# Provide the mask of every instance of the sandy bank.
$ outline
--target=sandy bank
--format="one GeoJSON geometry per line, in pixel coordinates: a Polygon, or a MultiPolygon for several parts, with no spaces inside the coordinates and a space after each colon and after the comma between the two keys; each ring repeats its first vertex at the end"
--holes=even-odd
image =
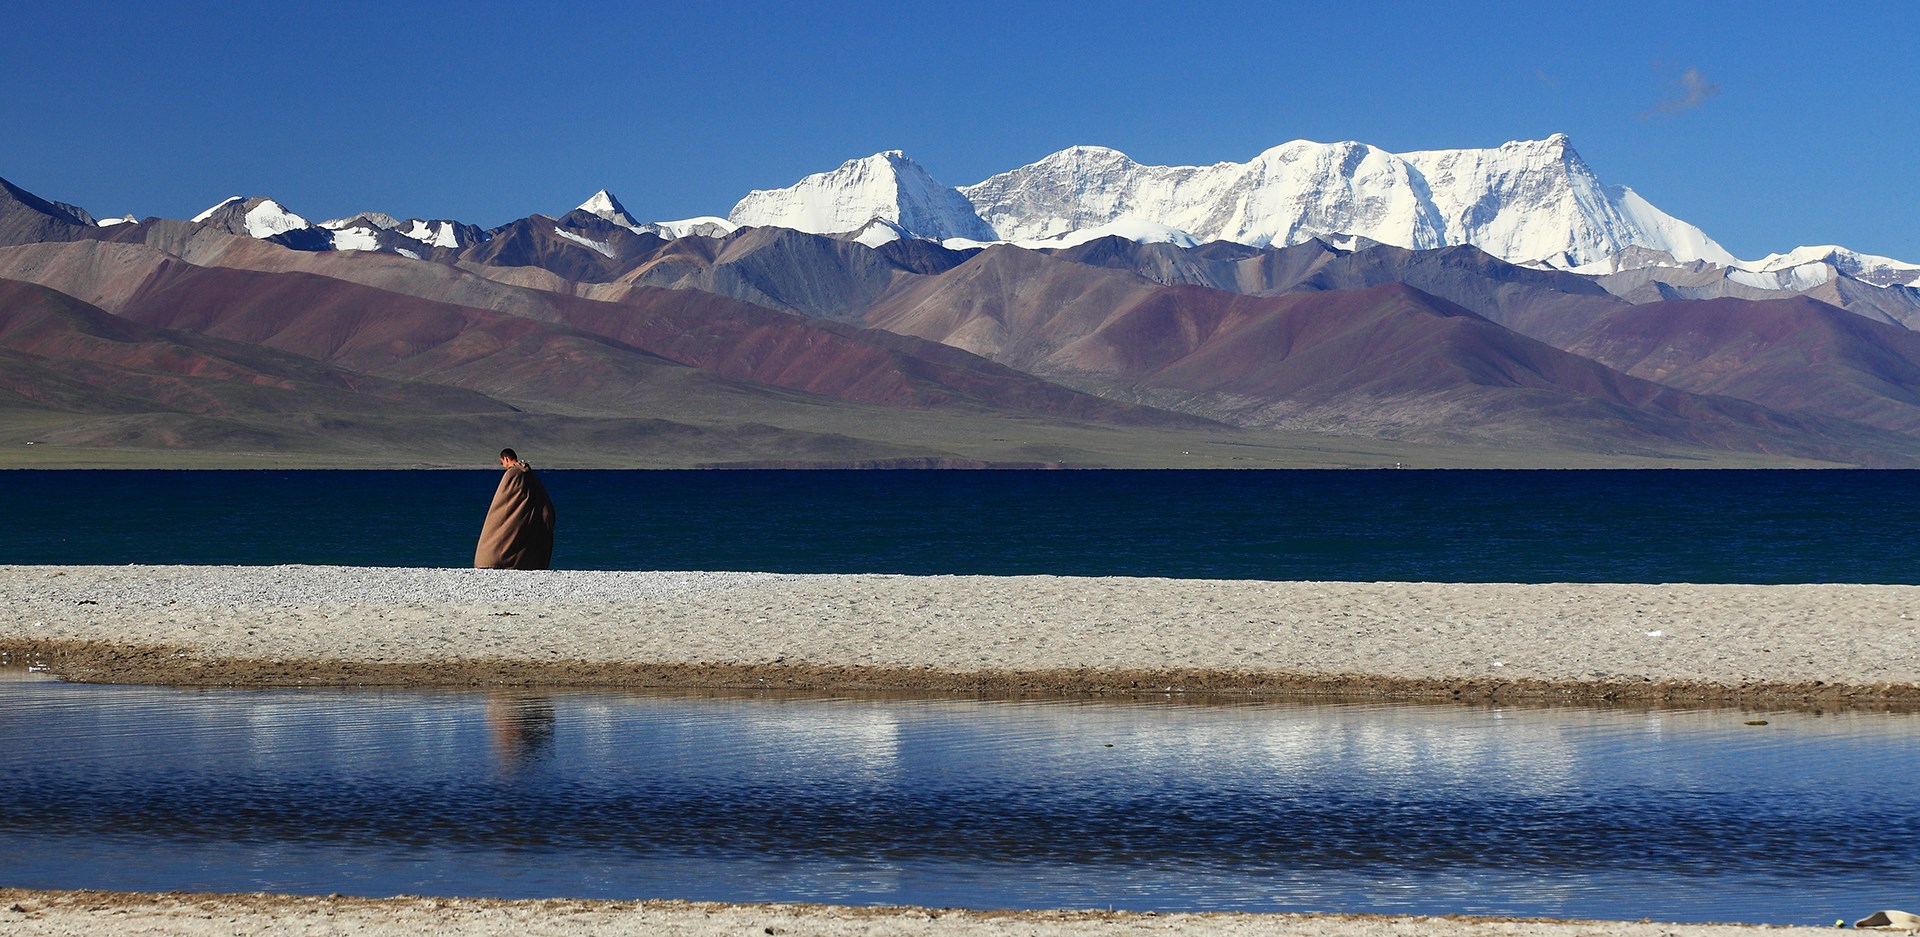
{"type": "Polygon", "coordinates": [[[1577,585],[1291,582],[1094,578],[448,570],[317,567],[33,567],[0,567],[0,651],[40,656],[71,679],[261,685],[316,683],[709,686],[1007,693],[1215,692],[1242,695],[1315,694],[1414,699],[1623,700],[1826,706],[1920,706],[1920,586],[1577,585]]]}
{"type": "Polygon", "coordinates": [[[666,937],[733,937],[765,934],[792,937],[873,937],[936,934],[942,937],[1031,937],[1231,935],[1246,937],[1728,937],[1761,933],[1789,937],[1830,933],[1831,929],[1639,922],[1587,922],[1444,917],[1252,914],[1163,914],[1089,911],[1033,912],[978,912],[908,908],[857,908],[808,905],[726,905],[663,901],[629,902],[562,900],[514,901],[399,897],[390,899],[321,898],[263,895],[130,894],[98,892],[40,892],[0,889],[0,931],[21,937],[92,934],[253,935],[395,935],[662,935],[666,937]]]}

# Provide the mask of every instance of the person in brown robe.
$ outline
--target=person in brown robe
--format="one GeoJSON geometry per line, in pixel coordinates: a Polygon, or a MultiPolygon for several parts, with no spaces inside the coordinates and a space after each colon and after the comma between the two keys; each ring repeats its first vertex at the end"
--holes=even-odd
{"type": "Polygon", "coordinates": [[[474,567],[479,568],[546,569],[550,566],[554,540],[556,510],[543,485],[528,463],[521,461],[510,447],[501,451],[500,462],[505,470],[490,505],[476,549],[474,567]]]}

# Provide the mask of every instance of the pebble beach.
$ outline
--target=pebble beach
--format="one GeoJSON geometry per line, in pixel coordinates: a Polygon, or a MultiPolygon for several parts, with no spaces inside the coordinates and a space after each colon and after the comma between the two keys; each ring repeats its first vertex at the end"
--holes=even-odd
{"type": "Polygon", "coordinates": [[[15,567],[0,568],[0,652],[40,659],[71,680],[222,685],[599,685],[994,693],[1216,692],[1243,695],[1344,695],[1375,698],[1694,702],[1821,707],[1920,704],[1920,586],[1516,584],[1293,582],[1104,578],[382,569],[339,567],[15,567]]]}

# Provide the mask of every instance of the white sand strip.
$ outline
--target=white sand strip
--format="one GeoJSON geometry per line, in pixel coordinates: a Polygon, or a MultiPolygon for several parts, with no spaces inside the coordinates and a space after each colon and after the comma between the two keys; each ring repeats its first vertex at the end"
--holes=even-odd
{"type": "Polygon", "coordinates": [[[1603,682],[1668,681],[1697,684],[1920,688],[1920,587],[1863,585],[1579,585],[1287,582],[1103,578],[379,569],[328,567],[24,567],[0,567],[0,647],[83,641],[164,647],[199,661],[355,661],[392,667],[479,660],[494,662],[843,667],[940,674],[1188,671],[1227,674],[1352,675],[1386,680],[1603,682]]]}

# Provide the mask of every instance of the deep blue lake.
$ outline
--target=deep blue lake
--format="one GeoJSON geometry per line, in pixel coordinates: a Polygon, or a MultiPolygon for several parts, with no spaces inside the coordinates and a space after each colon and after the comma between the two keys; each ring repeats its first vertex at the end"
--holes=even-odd
{"type": "MultiPolygon", "coordinates": [[[[1920,525],[1920,471],[1453,471],[542,471],[560,513],[557,568],[1154,576],[1325,580],[1920,583],[1912,537],[1920,525]]],[[[0,564],[321,564],[447,567],[470,566],[474,541],[499,474],[493,471],[13,471],[0,474],[7,489],[9,535],[0,542],[0,564]]]]}
{"type": "Polygon", "coordinates": [[[41,888],[697,899],[994,907],[1383,912],[1819,924],[1908,904],[1920,886],[1920,715],[1775,713],[1660,711],[1360,705],[1104,703],[669,696],[624,693],[182,689],[64,684],[0,672],[0,885],[41,888]]]}

